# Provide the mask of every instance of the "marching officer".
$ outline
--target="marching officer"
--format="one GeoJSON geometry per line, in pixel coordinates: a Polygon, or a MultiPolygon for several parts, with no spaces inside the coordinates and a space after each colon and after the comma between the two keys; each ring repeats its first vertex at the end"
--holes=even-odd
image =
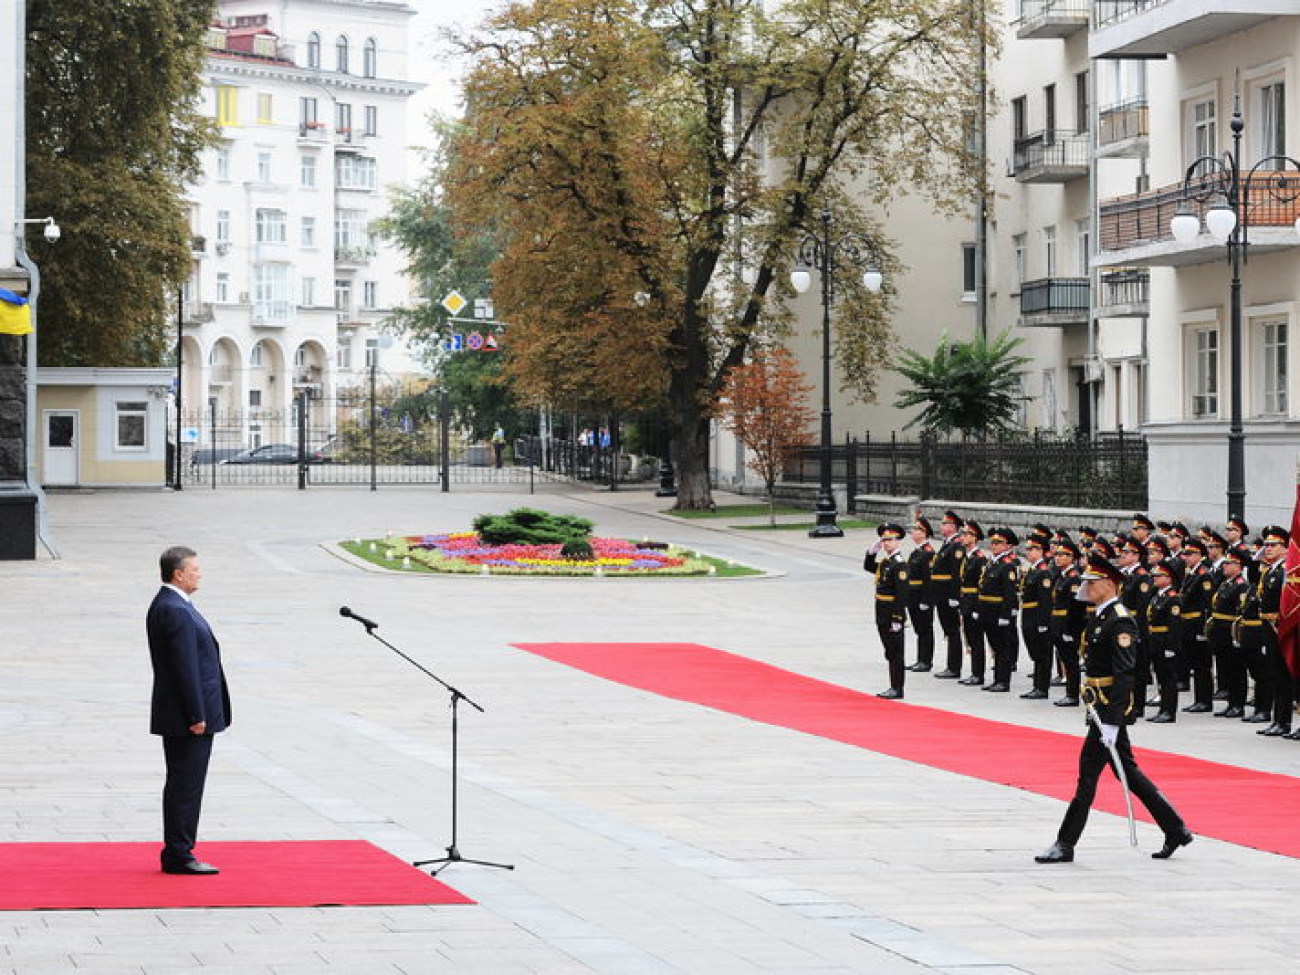
{"type": "Polygon", "coordinates": [[[904,533],[900,525],[893,524],[878,525],[879,544],[869,549],[864,560],[864,568],[875,573],[875,621],[888,666],[890,687],[876,695],[882,699],[901,699],[904,694],[904,628],[908,590],[908,577],[907,564],[899,551],[904,533]]]}
{"type": "Polygon", "coordinates": [[[931,563],[936,553],[932,543],[933,531],[929,522],[918,514],[911,527],[911,538],[915,546],[907,560],[908,580],[907,611],[917,638],[917,661],[908,669],[914,672],[927,672],[932,669],[934,650],[934,596],[931,590],[931,563]]]}
{"type": "Polygon", "coordinates": [[[1076,598],[1081,580],[1081,573],[1077,563],[1080,557],[1079,547],[1068,537],[1058,538],[1053,551],[1053,561],[1056,572],[1052,592],[1052,637],[1057,659],[1065,675],[1064,696],[1053,702],[1055,706],[1077,707],[1079,703],[1080,681],[1079,656],[1079,639],[1084,629],[1087,614],[1084,603],[1076,598]]]}
{"type": "Polygon", "coordinates": [[[957,679],[961,676],[963,653],[960,601],[961,576],[965,553],[960,531],[963,521],[957,513],[948,509],[940,522],[941,542],[932,560],[930,570],[930,588],[946,644],[946,660],[944,669],[934,674],[937,679],[957,679]]]}
{"type": "Polygon", "coordinates": [[[1021,629],[1026,649],[1033,665],[1031,690],[1020,695],[1024,699],[1038,700],[1047,698],[1053,669],[1053,649],[1051,632],[1052,594],[1053,576],[1052,567],[1045,557],[1044,548],[1050,537],[1036,531],[1025,540],[1025,551],[1029,567],[1022,579],[1021,596],[1021,629]]]}
{"type": "Polygon", "coordinates": [[[1174,581],[1172,568],[1162,561],[1157,561],[1151,571],[1154,592],[1146,608],[1147,631],[1149,638],[1148,655],[1153,666],[1158,694],[1156,701],[1158,712],[1146,720],[1154,723],[1172,723],[1176,721],[1178,697],[1176,661],[1181,645],[1181,608],[1179,591],[1174,581]]]}
{"type": "Polygon", "coordinates": [[[1015,549],[1018,539],[1013,530],[1006,527],[998,527],[987,533],[991,554],[981,575],[979,591],[979,610],[986,640],[993,657],[993,682],[982,689],[992,692],[1007,692],[1018,653],[1018,638],[1016,630],[1016,620],[1019,603],[1019,587],[1020,565],[1015,549]]]}
{"type": "Polygon", "coordinates": [[[1221,569],[1223,579],[1215,593],[1205,631],[1227,694],[1225,709],[1215,713],[1215,717],[1241,718],[1245,716],[1246,684],[1246,673],[1243,654],[1238,644],[1238,635],[1242,629],[1239,622],[1250,589],[1243,572],[1250,555],[1242,547],[1234,547],[1227,550],[1221,569]]]}
{"type": "MultiPolygon", "coordinates": [[[[1262,531],[1263,543],[1259,580],[1253,588],[1256,602],[1255,614],[1260,621],[1258,626],[1252,628],[1243,617],[1243,643],[1248,629],[1256,629],[1268,663],[1267,670],[1271,677],[1272,724],[1257,733],[1268,737],[1289,736],[1291,732],[1294,697],[1293,679],[1284,656],[1279,647],[1277,629],[1282,593],[1285,583],[1285,564],[1289,533],[1278,526],[1269,526],[1262,531]]],[[[1260,688],[1256,687],[1256,709],[1260,708],[1260,688]]]]}
{"type": "Polygon", "coordinates": [[[984,684],[985,664],[985,643],[979,608],[979,585],[988,556],[979,547],[979,542],[985,537],[982,528],[973,520],[966,520],[960,533],[965,549],[962,566],[960,596],[963,629],[971,659],[971,674],[958,682],[965,685],[980,686],[984,684]]]}
{"type": "Polygon", "coordinates": [[[1212,672],[1212,655],[1204,627],[1210,612],[1215,590],[1207,559],[1207,546],[1198,538],[1184,539],[1181,554],[1186,568],[1180,592],[1183,624],[1182,658],[1180,662],[1180,688],[1185,680],[1191,683],[1193,702],[1182,710],[1187,713],[1206,713],[1212,710],[1213,681],[1212,672]]]}

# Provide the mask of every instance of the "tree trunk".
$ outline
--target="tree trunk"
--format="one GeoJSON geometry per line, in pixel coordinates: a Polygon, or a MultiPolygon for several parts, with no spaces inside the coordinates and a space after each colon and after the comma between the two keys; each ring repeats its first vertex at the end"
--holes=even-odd
{"type": "Polygon", "coordinates": [[[709,471],[709,423],[707,419],[696,415],[692,421],[683,416],[673,435],[672,446],[678,493],[675,508],[681,510],[708,510],[713,507],[709,471]]]}

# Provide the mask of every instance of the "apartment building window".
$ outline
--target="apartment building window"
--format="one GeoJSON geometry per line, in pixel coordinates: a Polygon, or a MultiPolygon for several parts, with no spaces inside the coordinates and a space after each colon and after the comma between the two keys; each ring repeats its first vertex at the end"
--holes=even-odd
{"type": "Polygon", "coordinates": [[[1045,277],[1054,279],[1057,275],[1057,227],[1052,225],[1043,228],[1043,234],[1045,269],[1045,277]]]}
{"type": "Polygon", "coordinates": [[[1264,321],[1259,327],[1260,345],[1262,356],[1262,413],[1270,415],[1285,415],[1288,410],[1287,379],[1287,324],[1285,320],[1264,321]]]}
{"type": "Polygon", "coordinates": [[[311,32],[308,37],[307,44],[307,67],[317,69],[321,68],[321,41],[319,33],[315,32],[311,32]]]}
{"type": "Polygon", "coordinates": [[[366,243],[366,235],[365,231],[366,215],[365,211],[354,209],[341,209],[336,211],[335,228],[335,248],[340,251],[352,248],[364,248],[366,243]]]}
{"type": "Polygon", "coordinates": [[[1044,141],[1048,144],[1054,143],[1056,139],[1057,118],[1056,113],[1056,84],[1044,85],[1044,100],[1045,124],[1044,141]]]}
{"type": "Polygon", "coordinates": [[[226,85],[219,85],[216,89],[217,115],[218,124],[222,126],[234,126],[238,124],[238,87],[226,85]]]}
{"type": "Polygon", "coordinates": [[[230,241],[230,211],[222,209],[216,212],[215,233],[215,238],[218,243],[225,243],[230,241]]]}
{"type": "Polygon", "coordinates": [[[250,353],[249,365],[253,368],[258,368],[262,367],[264,363],[263,348],[263,344],[260,340],[254,346],[250,353]]]}
{"type": "Polygon", "coordinates": [[[304,368],[308,365],[305,347],[301,346],[295,350],[293,363],[296,368],[304,368]]]}
{"type": "Polygon", "coordinates": [[[300,174],[299,172],[300,185],[304,188],[315,188],[317,184],[316,176],[317,172],[317,158],[313,155],[305,154],[300,157],[300,174]]]}
{"type": "Polygon", "coordinates": [[[363,282],[363,307],[367,309],[375,309],[379,307],[378,292],[378,281],[368,280],[363,282]]]}
{"type": "Polygon", "coordinates": [[[302,216],[300,222],[300,246],[304,248],[313,248],[317,246],[316,239],[316,218],[313,216],[302,216]]]}
{"type": "Polygon", "coordinates": [[[377,43],[374,37],[367,39],[363,50],[363,76],[367,78],[373,78],[377,77],[377,43]]]}
{"type": "Polygon", "coordinates": [[[352,285],[350,281],[340,279],[336,279],[334,284],[335,302],[335,308],[339,313],[348,314],[352,313],[352,285]]]}
{"type": "Polygon", "coordinates": [[[365,341],[365,363],[367,368],[377,368],[379,364],[379,355],[380,351],[378,338],[367,338],[365,341]]]}
{"type": "Polygon", "coordinates": [[[1024,95],[1011,100],[1013,140],[1017,143],[1022,142],[1027,136],[1027,102],[1024,95]]]}
{"type": "Polygon", "coordinates": [[[262,405],[262,390],[249,390],[249,408],[260,408],[262,405]]]}
{"type": "Polygon", "coordinates": [[[378,133],[378,106],[368,105],[364,107],[364,134],[368,136],[376,136],[378,133]]]}
{"type": "Polygon", "coordinates": [[[314,129],[319,127],[318,100],[314,97],[300,97],[300,124],[305,129],[314,129]]]}
{"type": "Polygon", "coordinates": [[[1016,293],[1020,291],[1026,279],[1026,267],[1027,235],[1022,233],[1012,236],[1014,287],[1016,293]]]}
{"type": "Polygon", "coordinates": [[[1200,328],[1192,332],[1192,392],[1191,411],[1194,418],[1216,417],[1218,413],[1218,400],[1219,334],[1217,328],[1200,328]]]}
{"type": "Polygon", "coordinates": [[[336,128],[338,133],[350,135],[352,130],[352,113],[350,104],[341,102],[335,104],[336,128]]]}
{"type": "Polygon", "coordinates": [[[273,157],[271,151],[267,150],[258,150],[256,158],[256,176],[257,182],[264,184],[268,184],[272,182],[272,170],[273,157]]]}
{"type": "Polygon", "coordinates": [[[1194,102],[1188,107],[1189,121],[1189,162],[1198,157],[1217,154],[1216,111],[1216,101],[1211,98],[1194,102]]]}
{"type": "Polygon", "coordinates": [[[1089,277],[1091,273],[1090,263],[1091,251],[1091,225],[1090,220],[1085,218],[1076,221],[1076,244],[1078,255],[1077,267],[1079,277],[1089,277]]]}
{"type": "Polygon", "coordinates": [[[229,147],[221,147],[216,150],[215,159],[215,163],[216,177],[218,181],[227,182],[230,180],[230,163],[231,155],[229,147]]]}
{"type": "Polygon", "coordinates": [[[291,315],[289,296],[289,265],[281,263],[265,263],[254,266],[254,319],[265,321],[286,321],[291,315]]]}
{"type": "Polygon", "coordinates": [[[117,450],[136,450],[143,451],[146,447],[146,422],[148,407],[147,401],[120,401],[115,404],[116,410],[116,442],[115,446],[117,450]]]}
{"type": "Polygon", "coordinates": [[[301,279],[301,306],[310,308],[315,306],[315,278],[311,277],[305,277],[301,279]]]}
{"type": "Polygon", "coordinates": [[[230,274],[227,272],[218,272],[216,276],[215,301],[219,303],[225,303],[229,302],[230,284],[230,274]]]}
{"type": "Polygon", "coordinates": [[[361,190],[373,190],[377,188],[377,164],[374,158],[341,154],[336,161],[336,187],[340,189],[361,190]]]}
{"type": "Polygon", "coordinates": [[[1260,106],[1260,158],[1278,155],[1284,155],[1286,151],[1285,112],[1285,95],[1284,84],[1281,80],[1261,86],[1258,90],[1260,106]]]}
{"type": "Polygon", "coordinates": [[[1058,404],[1057,406],[1056,377],[1055,369],[1044,369],[1041,374],[1041,396],[1042,426],[1047,429],[1056,430],[1058,404]]]}
{"type": "Polygon", "coordinates": [[[974,300],[977,289],[977,251],[975,243],[962,243],[962,282],[963,300],[974,300]]]}
{"type": "Polygon", "coordinates": [[[352,369],[352,346],[350,340],[340,340],[337,350],[336,357],[336,362],[339,369],[352,369]]]}
{"type": "Polygon", "coordinates": [[[276,243],[281,244],[287,242],[286,223],[286,215],[284,211],[278,209],[260,208],[255,211],[255,238],[257,243],[276,243]]]}
{"type": "Polygon", "coordinates": [[[258,124],[271,124],[273,120],[273,96],[269,93],[258,93],[257,98],[257,120],[258,124]]]}
{"type": "Polygon", "coordinates": [[[1075,109],[1076,131],[1080,133],[1088,132],[1090,127],[1090,78],[1088,70],[1075,74],[1075,109]]]}
{"type": "Polygon", "coordinates": [[[349,43],[346,36],[339,36],[336,42],[336,70],[340,73],[345,74],[349,72],[349,43]]]}

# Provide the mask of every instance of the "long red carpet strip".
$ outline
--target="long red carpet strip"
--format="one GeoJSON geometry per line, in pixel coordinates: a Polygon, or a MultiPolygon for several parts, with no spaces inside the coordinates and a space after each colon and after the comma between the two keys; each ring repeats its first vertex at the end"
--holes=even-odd
{"type": "MultiPolygon", "coordinates": [[[[1047,731],[906,703],[889,701],[706,646],[680,643],[516,643],[517,648],[631,687],[958,774],[1067,801],[1073,795],[1080,741],[1084,731],[1082,711],[1077,735],[1047,731]]],[[[1141,765],[1198,834],[1291,857],[1300,855],[1300,779],[1143,748],[1134,748],[1141,765]]],[[[1123,796],[1111,776],[1104,776],[1094,808],[1124,816],[1123,796]]],[[[1138,817],[1146,818],[1140,803],[1134,803],[1138,817]]],[[[1144,728],[1132,729],[1139,740],[1144,728]]]]}
{"type": "Polygon", "coordinates": [[[319,841],[315,842],[204,842],[195,850],[199,858],[217,865],[221,872],[214,876],[180,876],[160,872],[158,842],[88,843],[0,843],[0,910],[245,907],[276,907],[456,904],[473,903],[469,898],[365,841],[319,841]]]}

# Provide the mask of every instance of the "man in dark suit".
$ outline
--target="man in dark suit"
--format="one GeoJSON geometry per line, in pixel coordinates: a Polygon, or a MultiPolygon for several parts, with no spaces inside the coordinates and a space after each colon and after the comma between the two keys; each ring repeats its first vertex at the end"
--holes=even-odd
{"type": "Polygon", "coordinates": [[[150,733],[162,736],[166,766],[166,780],[163,792],[163,820],[164,846],[160,855],[163,873],[207,876],[219,872],[216,867],[195,859],[194,851],[205,781],[214,735],[229,727],[231,710],[229,694],[220,659],[218,642],[206,621],[193,606],[190,596],[200,587],[201,571],[195,551],[178,545],[164,551],[159,559],[163,584],[148,609],[146,625],[153,675],[150,733]]]}

